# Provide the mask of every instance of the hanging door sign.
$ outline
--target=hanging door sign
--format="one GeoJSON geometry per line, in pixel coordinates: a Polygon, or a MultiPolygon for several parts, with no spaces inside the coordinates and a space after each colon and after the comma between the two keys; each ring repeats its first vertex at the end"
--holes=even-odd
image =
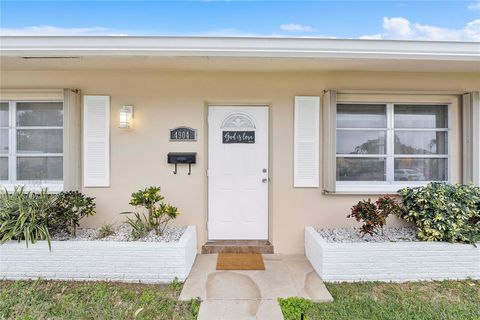
{"type": "Polygon", "coordinates": [[[183,127],[177,127],[173,129],[170,130],[170,141],[196,141],[197,139],[196,132],[197,134],[196,130],[189,127],[183,127]]]}
{"type": "Polygon", "coordinates": [[[255,131],[224,131],[222,132],[223,142],[224,144],[228,144],[239,143],[246,144],[255,143],[255,131]]]}

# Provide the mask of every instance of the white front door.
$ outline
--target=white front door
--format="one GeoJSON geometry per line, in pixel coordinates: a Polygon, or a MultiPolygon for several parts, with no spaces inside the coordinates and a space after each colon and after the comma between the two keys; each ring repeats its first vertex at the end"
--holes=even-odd
{"type": "Polygon", "coordinates": [[[241,240],[248,239],[268,239],[268,118],[268,107],[262,106],[209,106],[208,123],[209,132],[208,159],[208,235],[210,240],[231,239],[241,240]]]}

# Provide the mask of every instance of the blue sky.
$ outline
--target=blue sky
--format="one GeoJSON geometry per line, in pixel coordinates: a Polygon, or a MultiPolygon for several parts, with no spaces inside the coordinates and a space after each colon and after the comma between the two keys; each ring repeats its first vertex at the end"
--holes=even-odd
{"type": "Polygon", "coordinates": [[[54,2],[38,1],[10,1],[0,0],[0,34],[5,35],[205,35],[228,36],[274,36],[396,39],[453,40],[480,41],[480,1],[312,1],[308,2],[296,1],[172,1],[168,2],[154,1],[58,1],[54,2]]]}

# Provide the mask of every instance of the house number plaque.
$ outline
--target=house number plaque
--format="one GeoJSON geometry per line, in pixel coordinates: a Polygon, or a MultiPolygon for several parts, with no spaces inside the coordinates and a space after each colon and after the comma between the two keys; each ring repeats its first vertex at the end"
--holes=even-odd
{"type": "Polygon", "coordinates": [[[196,141],[197,139],[197,134],[196,130],[189,127],[182,126],[184,127],[177,127],[173,129],[170,130],[170,141],[196,141]]]}
{"type": "Polygon", "coordinates": [[[223,139],[223,143],[226,144],[241,143],[246,144],[255,143],[255,131],[223,131],[222,133],[223,139]]]}

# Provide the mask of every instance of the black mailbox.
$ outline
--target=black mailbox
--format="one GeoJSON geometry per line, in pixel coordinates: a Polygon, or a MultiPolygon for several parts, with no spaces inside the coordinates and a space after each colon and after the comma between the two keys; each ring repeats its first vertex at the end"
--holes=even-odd
{"type": "Polygon", "coordinates": [[[189,168],[188,176],[189,175],[191,174],[191,164],[195,164],[196,162],[196,152],[169,152],[167,156],[167,162],[175,165],[175,169],[172,173],[177,174],[177,164],[188,164],[189,168]]]}
{"type": "Polygon", "coordinates": [[[195,164],[196,162],[196,152],[171,152],[169,153],[168,154],[168,163],[175,164],[195,164]]]}

